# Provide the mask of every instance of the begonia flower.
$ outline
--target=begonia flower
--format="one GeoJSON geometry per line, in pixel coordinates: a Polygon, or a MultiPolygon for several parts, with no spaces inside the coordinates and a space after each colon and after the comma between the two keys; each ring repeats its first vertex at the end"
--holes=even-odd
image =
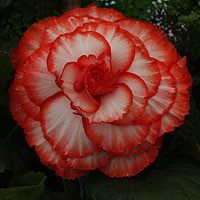
{"type": "Polygon", "coordinates": [[[188,114],[190,94],[188,90],[193,82],[186,66],[186,57],[180,57],[175,48],[168,40],[165,34],[157,27],[150,23],[128,18],[119,12],[112,9],[105,8],[101,9],[94,5],[84,8],[78,8],[65,13],[61,16],[47,18],[33,24],[25,33],[16,49],[13,50],[11,55],[12,65],[16,70],[15,78],[9,89],[10,101],[10,109],[13,117],[24,130],[28,144],[35,149],[42,162],[50,168],[56,171],[57,175],[69,179],[80,177],[92,170],[97,169],[111,177],[127,177],[136,175],[154,161],[158,154],[162,140],[161,136],[165,133],[172,131],[183,123],[184,117],[188,114]]]}

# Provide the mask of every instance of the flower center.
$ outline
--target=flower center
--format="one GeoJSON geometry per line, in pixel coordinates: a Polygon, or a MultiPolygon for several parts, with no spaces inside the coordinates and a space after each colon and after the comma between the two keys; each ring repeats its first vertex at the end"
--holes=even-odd
{"type": "Polygon", "coordinates": [[[118,76],[119,75],[112,76],[110,68],[110,62],[108,62],[108,58],[106,57],[102,54],[97,58],[93,55],[86,56],[82,56],[79,58],[77,63],[79,64],[80,68],[82,68],[82,71],[77,78],[74,84],[74,89],[78,92],[84,91],[82,90],[85,89],[89,95],[96,96],[103,95],[112,91],[116,88],[114,84],[118,76]]]}

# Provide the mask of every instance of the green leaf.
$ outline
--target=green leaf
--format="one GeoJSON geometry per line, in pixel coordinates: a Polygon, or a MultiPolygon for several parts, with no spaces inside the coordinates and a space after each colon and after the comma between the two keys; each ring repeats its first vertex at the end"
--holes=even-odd
{"type": "Polygon", "coordinates": [[[193,164],[189,163],[185,164],[175,164],[171,163],[162,167],[149,170],[139,176],[131,178],[119,179],[115,179],[109,178],[101,174],[96,175],[92,177],[87,182],[87,191],[90,197],[95,200],[148,200],[174,200],[172,199],[181,200],[189,200],[187,199],[196,200],[200,200],[200,169],[198,165],[193,164]]]}
{"type": "Polygon", "coordinates": [[[3,170],[7,169],[16,172],[20,170],[25,169],[31,165],[38,158],[32,148],[30,148],[25,140],[25,136],[23,132],[17,124],[12,130],[8,133],[6,138],[1,138],[0,143],[0,168],[3,170]]]}
{"type": "Polygon", "coordinates": [[[0,200],[34,200],[38,198],[41,194],[43,192],[45,179],[46,179],[45,175],[43,173],[35,172],[31,172],[22,176],[16,176],[10,183],[10,187],[8,188],[0,189],[0,200]]]}

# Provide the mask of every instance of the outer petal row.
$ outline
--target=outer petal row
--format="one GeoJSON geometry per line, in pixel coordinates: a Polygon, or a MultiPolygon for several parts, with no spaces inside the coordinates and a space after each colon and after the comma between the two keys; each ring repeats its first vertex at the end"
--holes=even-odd
{"type": "Polygon", "coordinates": [[[139,173],[151,163],[154,161],[158,154],[161,144],[162,140],[160,138],[157,142],[148,149],[145,151],[132,157],[123,158],[121,157],[115,157],[111,159],[109,163],[105,166],[99,169],[101,171],[107,175],[111,177],[115,177],[120,178],[133,176],[139,173]]]}
{"type": "Polygon", "coordinates": [[[176,50],[174,47],[168,40],[166,36],[162,31],[162,30],[153,25],[153,24],[132,19],[123,19],[125,20],[120,20],[116,23],[119,24],[121,28],[126,30],[130,33],[137,37],[143,42],[149,53],[151,57],[152,57],[164,63],[170,68],[172,63],[176,62],[177,56],[176,50]]]}
{"type": "Polygon", "coordinates": [[[93,17],[102,19],[104,20],[113,22],[117,20],[125,18],[125,16],[121,13],[113,9],[103,8],[102,9],[97,7],[94,3],[93,5],[91,5],[86,8],[78,8],[70,11],[64,14],[67,16],[88,16],[88,15],[93,17]]]}

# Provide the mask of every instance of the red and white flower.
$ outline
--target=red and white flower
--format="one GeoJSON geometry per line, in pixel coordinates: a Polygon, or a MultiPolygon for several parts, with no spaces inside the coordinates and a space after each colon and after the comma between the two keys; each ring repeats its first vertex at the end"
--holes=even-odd
{"type": "Polygon", "coordinates": [[[184,117],[188,114],[190,93],[187,91],[193,82],[186,66],[186,58],[181,58],[174,47],[160,29],[149,23],[127,18],[115,10],[105,8],[101,9],[94,5],[84,8],[79,8],[68,12],[59,17],[46,18],[34,24],[26,31],[17,48],[11,52],[12,66],[16,69],[15,79],[10,87],[10,109],[14,118],[25,131],[28,144],[34,147],[42,162],[62,177],[71,179],[79,177],[87,173],[91,170],[98,169],[111,177],[128,177],[137,174],[154,161],[161,146],[161,137],[164,133],[172,131],[183,123],[184,117]]]}

